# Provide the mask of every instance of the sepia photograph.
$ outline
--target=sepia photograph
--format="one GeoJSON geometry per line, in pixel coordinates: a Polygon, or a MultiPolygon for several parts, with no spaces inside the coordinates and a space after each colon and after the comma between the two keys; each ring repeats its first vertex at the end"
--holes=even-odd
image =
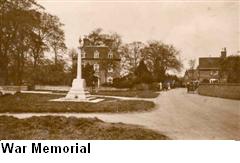
{"type": "MultiPolygon", "coordinates": [[[[38,0],[0,0],[0,140],[236,140],[240,141],[240,9],[240,1],[232,1],[224,0],[220,1],[206,0],[183,1],[179,0],[172,1],[154,0],[147,1],[143,0],[38,0]]],[[[80,145],[75,143],[74,149],[78,149],[80,145]]]]}

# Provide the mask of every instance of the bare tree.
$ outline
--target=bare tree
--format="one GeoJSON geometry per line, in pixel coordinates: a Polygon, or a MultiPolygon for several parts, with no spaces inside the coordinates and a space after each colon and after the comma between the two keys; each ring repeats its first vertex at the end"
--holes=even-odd
{"type": "Polygon", "coordinates": [[[44,57],[44,51],[48,51],[52,48],[54,52],[55,57],[55,66],[57,62],[58,52],[59,50],[64,51],[66,50],[66,46],[64,42],[65,40],[64,32],[61,28],[63,25],[56,16],[46,13],[44,13],[44,12],[40,14],[40,22],[37,28],[34,29],[33,34],[34,38],[30,47],[31,47],[31,55],[33,58],[33,63],[34,61],[33,68],[33,80],[35,84],[37,67],[40,59],[44,57]]]}
{"type": "Polygon", "coordinates": [[[192,71],[195,67],[196,61],[195,59],[191,59],[191,61],[190,59],[188,63],[190,68],[192,71]]]}
{"type": "Polygon", "coordinates": [[[60,57],[59,52],[64,52],[62,53],[66,52],[67,46],[66,48],[65,41],[65,34],[63,30],[60,28],[64,25],[61,23],[60,22],[59,18],[55,16],[51,16],[51,18],[53,29],[51,30],[50,41],[49,39],[50,45],[50,46],[52,49],[54,53],[54,56],[55,66],[57,63],[59,55],[60,57]]]}
{"type": "Polygon", "coordinates": [[[143,57],[141,51],[144,47],[144,44],[141,42],[134,42],[127,44],[123,45],[120,49],[121,58],[122,58],[121,66],[123,70],[126,70],[126,74],[135,72],[136,68],[138,67],[139,63],[143,57]]]}

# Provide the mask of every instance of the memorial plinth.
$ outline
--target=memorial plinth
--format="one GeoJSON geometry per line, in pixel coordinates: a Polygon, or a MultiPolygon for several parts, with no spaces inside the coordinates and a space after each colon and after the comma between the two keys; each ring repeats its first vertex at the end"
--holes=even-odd
{"type": "Polygon", "coordinates": [[[81,52],[81,45],[80,47],[80,53],[78,53],[77,66],[77,78],[73,80],[71,89],[70,90],[66,96],[65,98],[67,99],[81,101],[88,101],[90,97],[90,93],[86,90],[86,83],[84,79],[82,79],[82,69],[81,52]]]}
{"type": "Polygon", "coordinates": [[[69,91],[66,96],[62,98],[50,100],[53,101],[59,101],[66,102],[64,101],[71,102],[91,102],[96,103],[104,100],[105,99],[101,99],[91,96],[90,94],[87,90],[86,88],[86,84],[85,79],[82,79],[82,69],[81,52],[81,41],[79,41],[80,45],[80,53],[78,53],[77,64],[77,77],[73,80],[71,89],[69,91]]]}
{"type": "Polygon", "coordinates": [[[71,89],[69,91],[65,98],[67,99],[71,99],[82,100],[84,101],[89,99],[90,98],[90,94],[86,89],[86,84],[84,79],[79,79],[77,78],[73,80],[71,89]]]}

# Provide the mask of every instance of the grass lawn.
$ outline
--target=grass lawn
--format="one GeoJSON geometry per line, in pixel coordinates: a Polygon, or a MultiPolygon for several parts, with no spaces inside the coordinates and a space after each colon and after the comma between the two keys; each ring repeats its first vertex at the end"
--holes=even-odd
{"type": "Polygon", "coordinates": [[[38,140],[55,139],[59,140],[68,139],[74,140],[75,139],[87,140],[91,139],[92,140],[97,139],[104,140],[120,140],[124,139],[139,140],[153,140],[151,139],[160,140],[164,140],[169,138],[166,136],[152,130],[146,129],[139,126],[133,125],[129,125],[121,123],[107,123],[96,118],[80,118],[68,117],[70,118],[55,116],[51,116],[33,117],[25,119],[18,119],[13,117],[5,116],[0,116],[0,140],[4,140],[8,139],[13,140],[20,140],[25,139],[38,140]]]}
{"type": "Polygon", "coordinates": [[[159,94],[159,93],[152,91],[100,91],[92,94],[100,95],[115,96],[133,97],[148,98],[156,98],[159,94]]]}
{"type": "Polygon", "coordinates": [[[94,112],[127,112],[144,111],[148,111],[152,110],[155,106],[153,102],[148,101],[132,100],[127,100],[111,99],[109,98],[101,102],[97,103],[91,103],[81,102],[77,103],[73,102],[53,102],[48,100],[63,97],[59,95],[34,94],[17,94],[15,95],[6,95],[0,97],[0,113],[4,113],[8,112],[12,113],[35,112],[35,113],[42,112],[83,112],[87,113],[94,112]]]}

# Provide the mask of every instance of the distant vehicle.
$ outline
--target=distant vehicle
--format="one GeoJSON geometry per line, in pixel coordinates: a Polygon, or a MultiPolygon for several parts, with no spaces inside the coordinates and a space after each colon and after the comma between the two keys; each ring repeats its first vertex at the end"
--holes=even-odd
{"type": "Polygon", "coordinates": [[[219,80],[217,79],[213,79],[215,78],[209,80],[210,84],[219,83],[219,80]]]}
{"type": "Polygon", "coordinates": [[[198,89],[199,83],[198,81],[190,81],[192,82],[188,82],[187,85],[187,92],[192,92],[196,91],[197,87],[198,89]]]}
{"type": "Polygon", "coordinates": [[[0,86],[0,96],[8,94],[14,95],[15,94],[20,91],[17,91],[19,90],[9,88],[9,87],[0,86]]]}

